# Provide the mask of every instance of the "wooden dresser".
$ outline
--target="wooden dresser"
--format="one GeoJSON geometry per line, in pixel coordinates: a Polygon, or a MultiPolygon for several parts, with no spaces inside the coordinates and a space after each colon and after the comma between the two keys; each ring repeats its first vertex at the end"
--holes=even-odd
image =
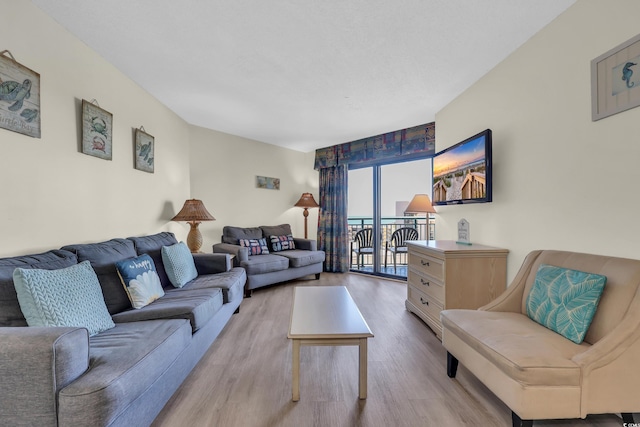
{"type": "Polygon", "coordinates": [[[420,317],[435,333],[441,340],[442,328],[440,321],[440,310],[454,308],[475,309],[493,300],[506,289],[506,270],[508,250],[476,244],[470,245],[457,244],[453,241],[408,241],[408,269],[406,309],[420,317]]]}

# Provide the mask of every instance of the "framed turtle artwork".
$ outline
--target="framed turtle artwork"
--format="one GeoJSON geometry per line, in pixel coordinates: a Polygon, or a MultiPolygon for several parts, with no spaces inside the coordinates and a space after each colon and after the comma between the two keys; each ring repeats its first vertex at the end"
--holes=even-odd
{"type": "Polygon", "coordinates": [[[154,173],[154,137],[144,131],[144,126],[139,129],[135,129],[135,169],[151,173],[154,173]]]}
{"type": "Polygon", "coordinates": [[[41,138],[40,103],[40,75],[17,62],[7,49],[0,53],[0,127],[5,129],[37,138],[41,138]]]}
{"type": "Polygon", "coordinates": [[[112,160],[112,133],[113,119],[112,114],[101,108],[97,105],[97,101],[89,101],[82,99],[82,152],[86,154],[107,160],[112,160]]]}

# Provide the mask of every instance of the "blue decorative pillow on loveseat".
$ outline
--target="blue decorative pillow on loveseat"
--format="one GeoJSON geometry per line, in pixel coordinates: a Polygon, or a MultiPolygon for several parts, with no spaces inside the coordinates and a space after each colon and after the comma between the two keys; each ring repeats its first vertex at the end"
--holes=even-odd
{"type": "Polygon", "coordinates": [[[270,236],[270,239],[273,252],[277,252],[285,250],[291,250],[295,249],[295,245],[293,237],[290,233],[289,235],[284,235],[276,236],[274,235],[270,236]]]}
{"type": "Polygon", "coordinates": [[[141,308],[149,304],[164,295],[164,292],[152,258],[147,253],[138,257],[117,262],[116,267],[131,303],[134,308],[141,308]]]}
{"type": "Polygon", "coordinates": [[[269,253],[269,249],[265,238],[261,238],[257,239],[239,239],[239,244],[243,247],[247,247],[249,251],[249,255],[254,255],[267,254],[269,253]]]}
{"type": "Polygon", "coordinates": [[[594,315],[606,282],[606,276],[542,264],[537,271],[534,283],[526,301],[527,315],[536,322],[560,334],[579,345],[583,341],[594,315]]]}

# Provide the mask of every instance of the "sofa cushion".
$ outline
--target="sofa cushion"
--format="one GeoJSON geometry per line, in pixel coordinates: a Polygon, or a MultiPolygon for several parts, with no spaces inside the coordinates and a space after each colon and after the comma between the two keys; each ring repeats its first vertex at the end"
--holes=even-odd
{"type": "Polygon", "coordinates": [[[183,351],[189,347],[191,339],[191,329],[187,320],[155,320],[142,322],[120,323],[114,328],[90,338],[90,370],[59,392],[58,401],[59,414],[58,421],[60,425],[70,425],[105,426],[109,425],[138,398],[169,370],[178,358],[184,357],[183,351]]]}
{"type": "Polygon", "coordinates": [[[533,321],[523,314],[510,312],[498,312],[458,309],[441,311],[441,319],[444,327],[463,341],[511,378],[525,385],[564,386],[580,386],[581,376],[580,367],[571,359],[590,348],[589,343],[576,344],[533,321]]]}
{"type": "Polygon", "coordinates": [[[91,336],[111,328],[115,326],[106,307],[98,279],[89,262],[84,262],[61,269],[51,270],[18,268],[14,270],[14,283],[20,306],[29,326],[52,327],[85,327],[91,336]]]}
{"type": "Polygon", "coordinates": [[[223,293],[223,301],[225,304],[231,301],[236,301],[236,298],[241,297],[246,280],[246,274],[244,268],[236,267],[226,272],[207,275],[200,275],[195,279],[186,284],[182,289],[186,290],[206,288],[220,288],[223,293]]]}
{"type": "Polygon", "coordinates": [[[129,237],[128,240],[131,240],[134,244],[137,255],[147,254],[150,255],[154,263],[163,288],[174,286],[170,282],[165,270],[161,254],[161,248],[164,246],[169,246],[178,243],[173,233],[169,232],[162,232],[153,235],[137,237],[129,237]]]}
{"type": "Polygon", "coordinates": [[[279,252],[278,255],[288,258],[290,267],[295,268],[302,267],[315,264],[324,262],[325,258],[325,251],[315,251],[301,250],[295,249],[297,250],[291,250],[279,252]]]}
{"type": "Polygon", "coordinates": [[[270,241],[273,252],[277,252],[287,250],[292,250],[296,248],[293,237],[290,233],[289,235],[280,235],[276,236],[274,235],[270,236],[270,241]]]}
{"type": "Polygon", "coordinates": [[[230,226],[224,226],[223,229],[222,243],[226,243],[238,245],[240,239],[256,239],[264,237],[263,233],[261,228],[257,227],[252,227],[246,228],[230,226]]]}
{"type": "Polygon", "coordinates": [[[289,224],[281,224],[274,226],[260,226],[265,237],[285,235],[292,235],[291,228],[289,224]]]}
{"type": "Polygon", "coordinates": [[[167,289],[163,297],[140,309],[133,309],[115,314],[112,319],[117,323],[134,322],[144,320],[169,319],[188,319],[194,333],[208,322],[223,305],[223,298],[221,289],[217,288],[212,288],[188,290],[182,288],[178,289],[167,289]]]}
{"type": "Polygon", "coordinates": [[[289,259],[280,255],[269,254],[265,255],[250,256],[248,260],[241,262],[241,266],[245,269],[248,276],[284,270],[288,268],[289,264],[289,259]]]}
{"type": "Polygon", "coordinates": [[[131,304],[115,267],[115,263],[119,261],[134,257],[137,255],[132,241],[124,239],[114,239],[107,241],[98,243],[69,245],[62,248],[64,250],[68,250],[76,254],[79,262],[89,260],[99,280],[108,310],[112,314],[131,308],[131,304]]]}
{"type": "Polygon", "coordinates": [[[261,238],[257,239],[239,239],[240,246],[248,248],[250,257],[252,255],[260,255],[269,253],[269,249],[265,238],[261,238]]]}
{"type": "Polygon", "coordinates": [[[527,314],[531,319],[578,344],[583,341],[594,315],[606,282],[606,276],[543,264],[538,268],[533,286],[526,300],[527,314]]]}
{"type": "Polygon", "coordinates": [[[152,258],[148,254],[144,254],[135,258],[117,262],[116,267],[133,308],[141,308],[145,306],[164,295],[164,292],[152,258]]]}
{"type": "Polygon", "coordinates": [[[61,250],[54,250],[43,253],[0,259],[0,327],[11,326],[28,326],[20,307],[13,281],[13,273],[16,268],[60,269],[74,265],[78,262],[76,255],[70,252],[61,250]]]}
{"type": "Polygon", "coordinates": [[[193,257],[189,249],[184,242],[180,242],[173,245],[162,247],[161,252],[165,270],[170,281],[174,286],[179,288],[188,282],[196,278],[198,274],[193,257]]]}

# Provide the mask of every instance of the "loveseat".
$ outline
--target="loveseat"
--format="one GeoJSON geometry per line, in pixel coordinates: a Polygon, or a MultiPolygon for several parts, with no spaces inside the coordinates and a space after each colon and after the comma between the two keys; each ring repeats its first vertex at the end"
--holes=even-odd
{"type": "Polygon", "coordinates": [[[253,289],[314,274],[318,280],[325,260],[325,252],[317,250],[316,240],[312,240],[293,237],[289,223],[276,226],[244,227],[227,226],[223,227],[223,234],[220,243],[213,245],[213,253],[228,253],[234,255],[234,265],[242,267],[246,270],[247,278],[245,289],[245,297],[250,297],[253,289]]]}
{"type": "Polygon", "coordinates": [[[447,351],[447,374],[455,378],[458,361],[482,382],[511,409],[513,426],[532,425],[534,420],[585,418],[588,414],[621,413],[626,423],[633,423],[633,413],[640,411],[638,388],[640,381],[640,261],[620,258],[561,251],[546,250],[530,252],[508,289],[494,301],[477,310],[445,310],[440,313],[443,327],[442,342],[447,351]],[[606,278],[599,301],[592,287],[599,279],[597,275],[606,278]],[[582,309],[595,302],[595,313],[589,326],[587,311],[582,309]],[[586,332],[584,338],[580,343],[580,333],[586,332]]]}
{"type": "Polygon", "coordinates": [[[172,247],[177,243],[173,234],[165,232],[150,236],[116,239],[98,243],[70,245],[44,253],[0,259],[0,426],[143,426],[151,423],[240,306],[246,276],[243,269],[231,267],[230,257],[219,254],[195,254],[193,258],[197,276],[179,289],[173,285],[163,262],[162,247],[172,247]],[[51,269],[53,274],[90,265],[95,273],[97,293],[102,293],[104,304],[114,326],[92,336],[84,327],[28,327],[14,284],[14,273],[29,274],[51,269]],[[148,253],[154,263],[164,295],[142,308],[133,309],[115,265],[148,253]]]}

